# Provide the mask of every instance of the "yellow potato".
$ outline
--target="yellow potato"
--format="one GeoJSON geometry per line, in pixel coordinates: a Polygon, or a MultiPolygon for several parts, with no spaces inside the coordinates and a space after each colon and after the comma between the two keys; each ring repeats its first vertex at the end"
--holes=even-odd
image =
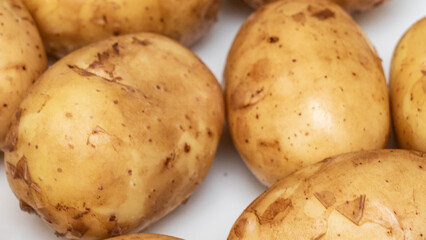
{"type": "Polygon", "coordinates": [[[108,239],[111,240],[183,240],[181,239],[163,235],[155,234],[132,234],[134,235],[129,235],[112,238],[108,239]]]}
{"type": "Polygon", "coordinates": [[[8,146],[4,146],[5,137],[11,123],[12,116],[18,108],[20,102],[29,88],[34,82],[37,77],[45,70],[47,63],[42,41],[32,18],[27,10],[20,0],[0,0],[0,12],[1,16],[0,33],[0,125],[0,148],[8,148],[8,146]]]}
{"type": "MultiPolygon", "coordinates": [[[[379,6],[383,3],[387,1],[388,0],[328,0],[330,1],[338,4],[345,9],[350,12],[359,12],[369,10],[379,6]]],[[[255,9],[256,9],[268,3],[274,2],[278,0],[244,0],[249,6],[255,9]]],[[[314,0],[317,1],[325,1],[323,0],[314,0]]]]}
{"type": "Polygon", "coordinates": [[[99,239],[139,231],[156,221],[185,201],[206,176],[214,157],[223,126],[224,108],[220,86],[208,68],[190,51],[171,40],[159,35],[143,33],[112,38],[86,47],[67,56],[48,69],[38,80],[20,106],[20,113],[8,135],[12,148],[4,154],[7,177],[12,190],[20,201],[22,210],[37,213],[58,235],[73,239],[99,239]]]}
{"type": "Polygon", "coordinates": [[[421,240],[426,236],[426,156],[418,152],[410,152],[402,150],[377,150],[345,154],[327,159],[314,165],[309,166],[282,180],[273,186],[252,203],[242,214],[235,223],[227,240],[291,239],[305,239],[350,240],[371,239],[392,240],[396,239],[421,240]]]}
{"type": "Polygon", "coordinates": [[[340,7],[332,3],[321,3],[314,0],[303,0],[293,1],[285,0],[270,4],[259,10],[247,19],[237,36],[230,51],[225,70],[226,96],[228,119],[232,137],[237,148],[247,165],[260,181],[266,185],[271,185],[281,178],[305,166],[319,161],[327,157],[346,152],[383,148],[387,143],[389,128],[389,109],[387,88],[380,59],[361,29],[340,7]]]}
{"type": "Polygon", "coordinates": [[[413,149],[426,152],[426,58],[426,18],[423,18],[411,27],[402,38],[395,50],[391,66],[390,83],[391,91],[392,115],[399,147],[409,149],[413,149]]]}
{"type": "Polygon", "coordinates": [[[113,36],[130,33],[143,32],[153,32],[168,36],[188,46],[192,44],[208,31],[215,21],[219,8],[219,0],[104,0],[24,0],[35,19],[37,23],[45,44],[47,52],[57,57],[61,57],[74,50],[91,43],[113,36]]]}

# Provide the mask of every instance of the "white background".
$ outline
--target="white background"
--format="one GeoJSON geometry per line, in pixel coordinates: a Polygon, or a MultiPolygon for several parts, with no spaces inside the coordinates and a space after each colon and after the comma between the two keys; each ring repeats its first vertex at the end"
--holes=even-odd
{"type": "MultiPolygon", "coordinates": [[[[234,147],[230,138],[228,129],[226,127],[214,162],[210,172],[203,184],[197,189],[187,203],[179,207],[174,211],[145,231],[171,235],[189,240],[213,240],[226,239],[234,222],[247,205],[266,189],[250,173],[240,158],[234,147]]],[[[361,25],[377,49],[380,56],[383,60],[383,65],[387,78],[389,74],[389,67],[394,48],[402,35],[412,24],[426,15],[426,0],[389,0],[389,2],[374,10],[354,16],[356,21],[361,25]]],[[[222,0],[222,6],[217,23],[207,35],[192,48],[211,69],[221,83],[223,83],[223,71],[227,53],[232,43],[234,37],[242,23],[252,11],[239,0],[222,0]]],[[[42,240],[57,239],[51,230],[47,227],[35,216],[20,211],[18,202],[13,195],[9,188],[6,180],[3,162],[0,158],[0,240],[42,240]]]]}

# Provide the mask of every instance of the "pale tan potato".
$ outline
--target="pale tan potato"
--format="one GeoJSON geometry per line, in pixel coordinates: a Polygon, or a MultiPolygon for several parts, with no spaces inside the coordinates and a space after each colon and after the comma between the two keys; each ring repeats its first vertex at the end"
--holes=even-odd
{"type": "Polygon", "coordinates": [[[221,133],[224,119],[224,107],[220,86],[208,68],[191,52],[177,43],[163,36],[144,33],[113,38],[88,46],[69,55],[52,66],[40,77],[20,106],[20,113],[8,135],[10,151],[5,153],[5,162],[7,177],[12,190],[20,201],[22,210],[37,213],[58,235],[73,239],[100,239],[138,231],[158,220],[186,200],[205,177],[212,163],[221,133]]]}
{"type": "Polygon", "coordinates": [[[324,239],[331,240],[338,239],[351,240],[370,239],[393,240],[397,239],[414,240],[423,240],[426,235],[426,157],[423,153],[400,150],[378,150],[345,154],[330,158],[314,165],[311,165],[280,181],[264,193],[246,209],[235,223],[227,240],[291,239],[324,239]]]}
{"type": "Polygon", "coordinates": [[[4,148],[4,140],[11,123],[12,116],[18,108],[20,102],[29,88],[35,80],[45,69],[47,64],[44,47],[34,22],[30,14],[20,0],[0,0],[0,14],[1,18],[0,25],[0,149],[4,148]]]}
{"type": "Polygon", "coordinates": [[[380,60],[375,50],[360,28],[340,7],[332,3],[319,3],[314,0],[284,1],[269,4],[249,17],[240,30],[229,53],[225,71],[227,116],[233,140],[244,161],[260,181],[266,185],[270,185],[298,169],[321,160],[327,157],[346,152],[384,148],[387,143],[390,119],[387,87],[380,60]]]}
{"type": "Polygon", "coordinates": [[[390,77],[391,99],[392,115],[399,148],[413,149],[426,152],[426,18],[423,18],[411,27],[402,38],[396,48],[392,60],[390,77]]]}
{"type": "Polygon", "coordinates": [[[116,35],[140,32],[152,32],[162,34],[172,38],[188,46],[192,44],[207,32],[216,20],[220,1],[215,0],[99,0],[24,0],[38,25],[48,53],[57,57],[61,57],[74,50],[91,43],[116,35]]]}
{"type": "Polygon", "coordinates": [[[120,237],[111,238],[108,240],[182,240],[182,239],[164,235],[154,234],[131,234],[133,235],[120,236],[120,237]]]}
{"type": "MultiPolygon", "coordinates": [[[[338,4],[346,10],[351,13],[355,13],[370,10],[381,5],[382,4],[388,0],[328,0],[330,1],[338,4]]],[[[256,9],[264,5],[269,3],[279,1],[277,0],[244,0],[249,6],[255,9],[256,9]]],[[[324,0],[314,0],[317,1],[326,1],[324,0]]]]}

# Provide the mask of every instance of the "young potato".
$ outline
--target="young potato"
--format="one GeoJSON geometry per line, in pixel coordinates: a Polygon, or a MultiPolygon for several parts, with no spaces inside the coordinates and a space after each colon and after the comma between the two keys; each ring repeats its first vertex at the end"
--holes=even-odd
{"type": "Polygon", "coordinates": [[[385,240],[404,239],[408,240],[423,239],[426,235],[426,157],[423,153],[400,150],[378,150],[345,154],[327,159],[314,165],[309,166],[282,180],[273,186],[259,197],[246,209],[235,223],[227,240],[289,239],[316,239],[341,240],[378,239],[385,240]]]}
{"type": "Polygon", "coordinates": [[[0,149],[9,147],[4,145],[5,137],[11,123],[12,116],[18,108],[20,102],[29,88],[34,82],[37,77],[45,70],[47,63],[42,41],[30,14],[20,0],[0,0],[0,12],[1,18],[0,33],[0,65],[0,149]]]}
{"type": "Polygon", "coordinates": [[[48,53],[57,57],[61,57],[74,50],[91,43],[113,36],[130,33],[143,32],[150,32],[162,34],[172,38],[188,46],[192,44],[208,31],[215,21],[219,8],[219,0],[125,0],[88,0],[84,1],[66,0],[47,0],[43,1],[35,0],[24,0],[38,25],[48,53]]]}
{"type": "Polygon", "coordinates": [[[6,173],[11,188],[19,200],[24,211],[34,212],[56,231],[56,235],[74,239],[102,239],[141,230],[159,219],[185,201],[205,177],[212,163],[221,133],[224,119],[224,110],[222,94],[219,84],[206,66],[191,52],[177,43],[160,35],[142,33],[112,38],[89,46],[72,53],[49,68],[38,80],[21,104],[8,137],[10,148],[5,154],[6,173]]]}
{"type": "Polygon", "coordinates": [[[410,28],[400,41],[395,50],[391,66],[390,80],[392,113],[395,130],[399,146],[402,148],[419,150],[425,152],[426,148],[426,82],[426,18],[423,18],[410,28]]]}
{"type": "MultiPolygon", "coordinates": [[[[365,11],[372,9],[378,6],[387,1],[388,0],[327,0],[338,4],[341,6],[349,12],[353,13],[365,11]]],[[[268,3],[277,1],[279,0],[244,0],[249,6],[255,9],[256,9],[268,3]]],[[[324,0],[315,0],[318,1],[326,1],[324,0]]]]}
{"type": "Polygon", "coordinates": [[[267,5],[256,12],[245,22],[234,41],[228,57],[225,72],[227,113],[231,134],[235,144],[242,157],[250,169],[263,184],[270,185],[298,169],[333,155],[352,151],[383,148],[387,143],[389,128],[389,109],[387,88],[380,59],[361,29],[340,7],[332,3],[309,0],[288,1],[284,0],[267,5]]]}
{"type": "Polygon", "coordinates": [[[120,236],[120,237],[111,238],[108,240],[182,240],[182,239],[164,235],[154,234],[131,234],[133,235],[120,236]]]}

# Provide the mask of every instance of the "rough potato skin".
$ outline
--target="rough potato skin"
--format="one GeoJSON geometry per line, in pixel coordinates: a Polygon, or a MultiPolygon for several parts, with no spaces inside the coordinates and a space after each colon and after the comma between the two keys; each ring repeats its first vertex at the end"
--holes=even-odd
{"type": "Polygon", "coordinates": [[[4,154],[7,177],[12,190],[20,201],[22,210],[37,213],[58,235],[73,239],[102,239],[141,230],[165,215],[186,200],[207,174],[213,160],[223,126],[224,112],[222,92],[216,79],[204,64],[188,50],[168,38],[154,34],[143,33],[112,38],[81,49],[62,59],[47,70],[38,80],[20,106],[20,111],[9,134],[14,149],[4,154]]]}
{"type": "Polygon", "coordinates": [[[162,235],[156,234],[131,234],[133,235],[129,235],[117,237],[109,239],[110,240],[182,240],[182,239],[169,236],[162,235]]]}
{"type": "MultiPolygon", "coordinates": [[[[388,0],[328,0],[330,1],[338,4],[351,13],[355,13],[369,10],[379,6],[383,3],[387,1],[388,0]]],[[[244,0],[249,6],[255,9],[256,9],[264,5],[272,2],[276,2],[278,0],[244,0]]],[[[314,0],[317,1],[328,1],[326,0],[314,0]]]]}
{"type": "Polygon", "coordinates": [[[248,18],[237,35],[228,56],[225,73],[227,116],[233,140],[241,156],[251,170],[262,183],[269,186],[282,178],[302,167],[322,160],[327,157],[346,152],[384,148],[387,142],[390,118],[387,87],[380,60],[372,46],[356,23],[338,6],[332,3],[311,0],[289,1],[284,0],[264,6],[248,18]]]}
{"type": "Polygon", "coordinates": [[[291,239],[343,239],[348,240],[371,239],[394,240],[392,239],[423,240],[426,234],[426,157],[423,153],[400,150],[377,150],[345,154],[327,159],[321,162],[307,167],[283,179],[274,185],[254,201],[242,214],[235,223],[227,240],[291,239]]]}
{"type": "Polygon", "coordinates": [[[7,149],[11,146],[4,146],[5,137],[11,123],[11,120],[27,90],[34,82],[37,77],[45,70],[47,63],[44,48],[40,37],[34,22],[31,16],[23,4],[20,0],[0,0],[0,14],[1,18],[0,23],[0,92],[0,149],[7,149]]]}
{"type": "Polygon", "coordinates": [[[391,66],[391,70],[390,79],[392,116],[399,147],[408,149],[412,149],[425,152],[426,148],[426,82],[426,18],[423,18],[413,25],[401,39],[395,50],[391,66]]]}
{"type": "Polygon", "coordinates": [[[220,0],[101,0],[24,0],[38,25],[48,53],[57,57],[62,57],[72,51],[91,43],[116,35],[140,32],[150,32],[162,34],[172,38],[187,46],[192,44],[208,31],[215,21],[218,13],[220,0]]]}

